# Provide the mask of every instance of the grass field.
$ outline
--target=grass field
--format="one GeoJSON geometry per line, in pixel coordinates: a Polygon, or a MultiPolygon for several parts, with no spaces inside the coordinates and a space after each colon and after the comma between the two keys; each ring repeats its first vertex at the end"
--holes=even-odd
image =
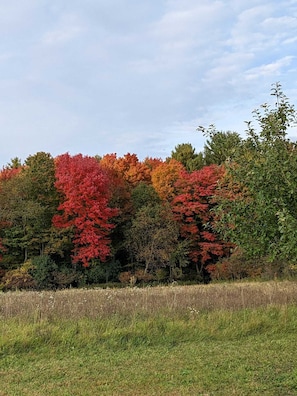
{"type": "Polygon", "coordinates": [[[21,292],[0,294],[0,396],[91,395],[297,395],[297,282],[268,282],[264,283],[244,283],[146,288],[83,290],[74,290],[54,292],[21,292]]]}

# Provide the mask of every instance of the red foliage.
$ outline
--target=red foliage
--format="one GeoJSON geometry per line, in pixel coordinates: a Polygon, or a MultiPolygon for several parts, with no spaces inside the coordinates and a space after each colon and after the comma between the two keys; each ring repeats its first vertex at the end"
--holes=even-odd
{"type": "Polygon", "coordinates": [[[143,162],[148,168],[152,171],[158,167],[159,165],[163,163],[163,160],[159,158],[146,157],[143,162]]]}
{"type": "Polygon", "coordinates": [[[141,162],[138,159],[137,155],[128,153],[122,157],[118,158],[116,154],[106,154],[100,161],[100,165],[105,169],[108,174],[110,187],[112,195],[112,204],[118,208],[119,208],[119,215],[117,219],[119,223],[127,221],[132,216],[133,208],[131,198],[131,192],[140,182],[151,183],[151,163],[141,162]]]}
{"type": "Polygon", "coordinates": [[[106,173],[95,158],[89,157],[85,157],[80,154],[72,157],[68,154],[60,155],[56,160],[56,181],[55,185],[58,191],[62,193],[63,200],[57,209],[63,213],[53,217],[53,224],[59,228],[74,227],[75,233],[73,259],[74,263],[82,262],[84,266],[88,266],[89,261],[93,258],[98,258],[104,262],[110,253],[110,240],[109,235],[110,231],[114,226],[108,221],[117,214],[117,210],[108,207],[109,201],[109,197],[108,178],[106,173]]]}
{"type": "Polygon", "coordinates": [[[109,182],[109,187],[112,199],[111,202],[113,206],[119,208],[119,213],[117,219],[119,222],[127,220],[130,216],[132,211],[131,196],[131,187],[128,182],[118,168],[118,160],[116,154],[106,154],[100,162],[100,166],[104,169],[108,176],[109,182]]]}
{"type": "Polygon", "coordinates": [[[15,168],[11,168],[7,167],[9,168],[3,168],[0,172],[0,181],[6,181],[11,179],[15,176],[19,174],[22,168],[23,167],[15,168]]]}
{"type": "Polygon", "coordinates": [[[211,199],[214,194],[217,184],[224,171],[222,168],[215,165],[211,165],[190,173],[184,170],[180,172],[180,176],[174,186],[177,194],[172,201],[172,209],[176,219],[180,225],[180,232],[182,237],[190,241],[190,256],[193,262],[204,264],[215,257],[221,257],[225,255],[227,245],[223,242],[218,240],[216,235],[212,230],[211,199]]]}

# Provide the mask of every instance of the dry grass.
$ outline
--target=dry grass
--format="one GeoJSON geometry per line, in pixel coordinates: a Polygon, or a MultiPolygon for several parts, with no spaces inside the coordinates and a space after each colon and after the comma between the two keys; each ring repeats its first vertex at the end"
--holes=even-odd
{"type": "Polygon", "coordinates": [[[244,308],[254,308],[272,305],[287,305],[297,303],[297,282],[287,281],[275,281],[262,283],[234,283],[203,285],[159,287],[115,289],[77,289],[52,292],[48,291],[38,292],[9,292],[0,294],[0,319],[6,319],[11,318],[43,320],[58,318],[73,319],[86,318],[107,318],[113,315],[117,315],[130,317],[140,315],[162,314],[171,315],[190,313],[201,311],[226,310],[236,310],[244,308]]]}
{"type": "Polygon", "coordinates": [[[53,396],[124,395],[272,395],[286,396],[297,394],[297,346],[295,341],[297,324],[297,282],[275,282],[261,283],[234,283],[188,286],[85,290],[81,289],[52,292],[10,292],[0,294],[0,372],[2,381],[0,395],[49,395],[53,396]]]}

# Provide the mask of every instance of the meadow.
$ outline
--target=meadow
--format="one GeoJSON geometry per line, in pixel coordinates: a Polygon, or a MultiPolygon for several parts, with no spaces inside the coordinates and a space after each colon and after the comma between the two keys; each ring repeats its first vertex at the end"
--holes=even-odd
{"type": "Polygon", "coordinates": [[[9,292],[0,294],[0,396],[31,396],[146,395],[297,395],[297,283],[293,281],[264,282],[223,283],[219,284],[115,289],[86,289],[32,292],[9,292]]]}

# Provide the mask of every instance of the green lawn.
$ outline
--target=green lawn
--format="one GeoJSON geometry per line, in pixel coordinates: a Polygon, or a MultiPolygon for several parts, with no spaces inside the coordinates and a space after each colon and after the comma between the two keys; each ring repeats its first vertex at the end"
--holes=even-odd
{"type": "Polygon", "coordinates": [[[1,336],[0,343],[0,396],[19,396],[136,395],[297,395],[297,307],[292,305],[244,309],[233,311],[227,310],[199,311],[176,315],[163,313],[125,317],[115,314],[107,318],[81,318],[77,320],[58,318],[36,319],[5,318],[0,325],[1,336]]]}
{"type": "Polygon", "coordinates": [[[278,338],[252,337],[239,341],[188,342],[173,346],[146,347],[142,346],[114,351],[100,347],[91,349],[42,348],[38,351],[16,354],[9,354],[1,360],[1,395],[123,395],[258,395],[297,395],[296,337],[292,335],[285,340],[278,338]]]}

